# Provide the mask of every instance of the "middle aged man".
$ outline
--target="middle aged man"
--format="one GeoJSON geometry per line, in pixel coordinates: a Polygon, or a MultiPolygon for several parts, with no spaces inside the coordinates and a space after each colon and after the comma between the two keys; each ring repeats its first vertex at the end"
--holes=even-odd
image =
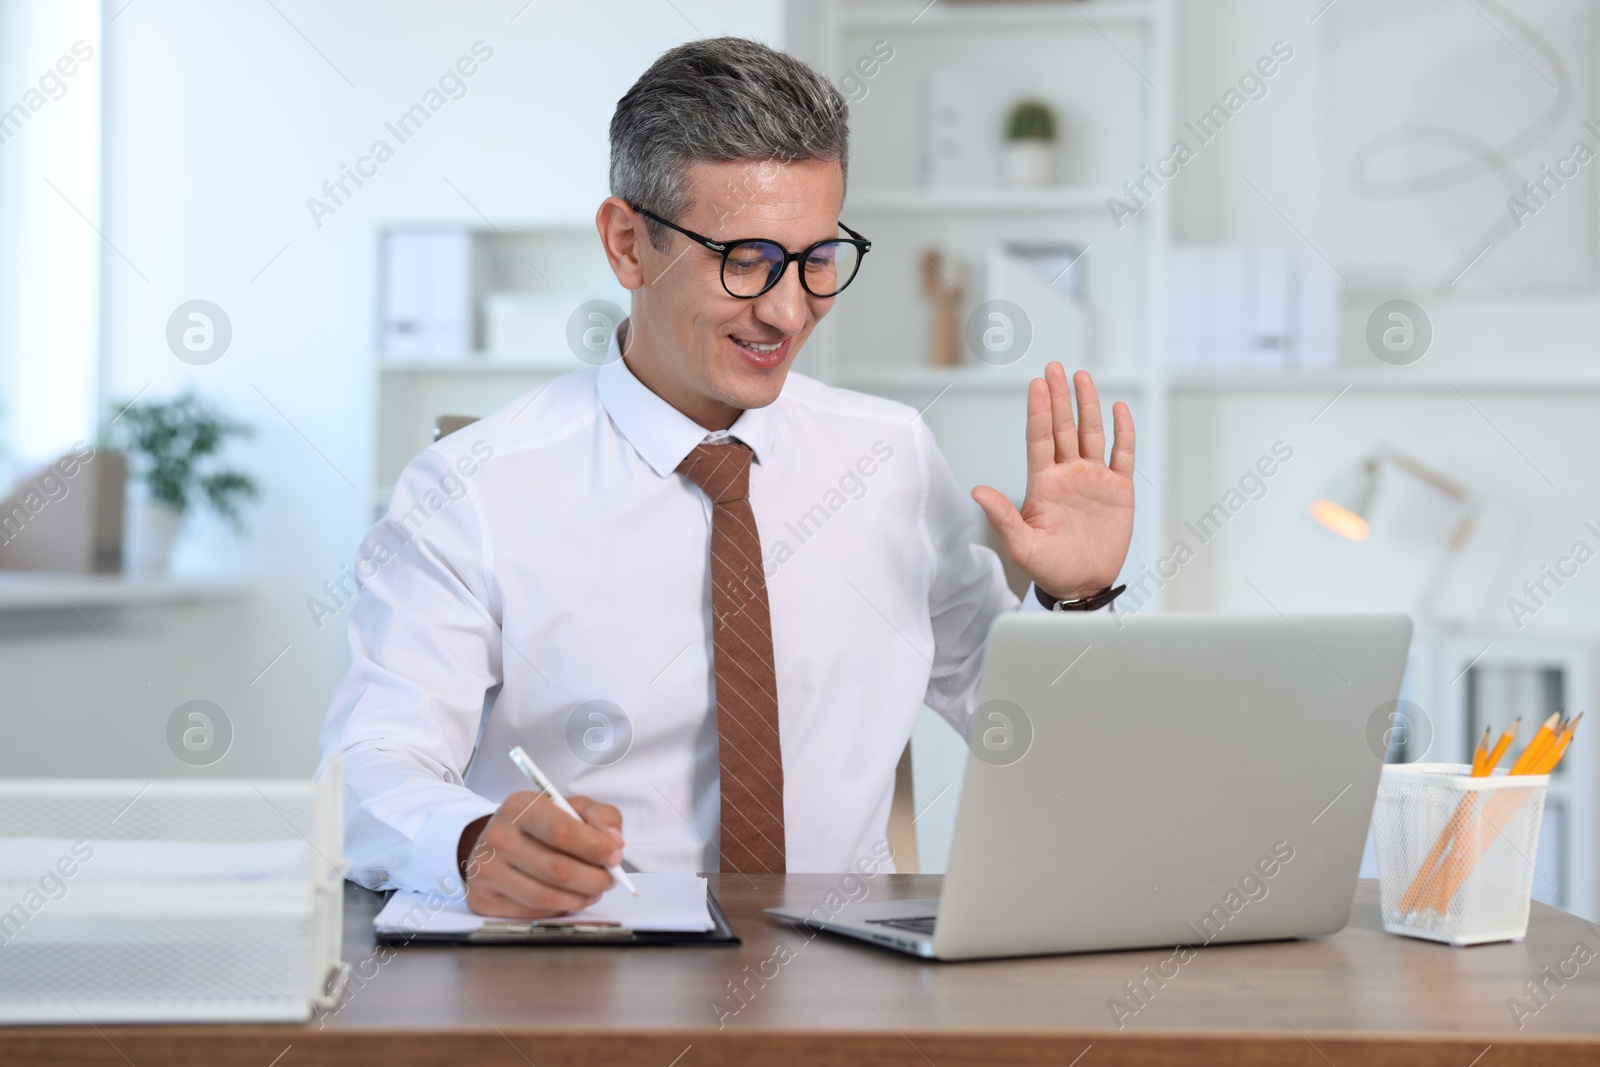
{"type": "MultiPolygon", "coordinates": [[[[962,731],[972,715],[986,631],[997,614],[1018,608],[993,551],[973,545],[970,512],[949,468],[915,410],[789,373],[794,358],[862,262],[868,243],[839,220],[847,181],[847,106],[838,92],[808,65],[752,41],[724,38],[687,43],[662,55],[618,103],[611,125],[611,192],[595,218],[609,263],[633,302],[605,364],[566,375],[420,453],[398,481],[387,520],[372,530],[356,558],[365,586],[349,622],[354,661],[333,698],[322,747],[345,758],[351,878],[373,888],[455,889],[479,912],[531,919],[586,906],[613,884],[605,867],[623,860],[638,870],[842,872],[882,847],[897,760],[924,702],[962,731]],[[527,786],[505,753],[515,743],[531,752],[584,818],[575,821],[527,786]]],[[[1008,555],[1033,579],[1039,600],[1091,607],[1106,600],[1127,554],[1133,519],[1134,430],[1127,407],[1116,404],[1110,465],[1096,392],[1086,372],[1076,375],[1077,421],[1065,371],[1055,362],[1027,389],[1027,491],[1020,511],[993,487],[973,490],[1008,555]]]]}

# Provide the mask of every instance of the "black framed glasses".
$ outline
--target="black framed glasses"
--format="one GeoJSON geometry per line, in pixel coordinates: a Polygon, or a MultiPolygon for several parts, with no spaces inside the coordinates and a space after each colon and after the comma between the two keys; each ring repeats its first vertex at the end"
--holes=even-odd
{"type": "Polygon", "coordinates": [[[801,251],[791,253],[781,243],[768,239],[751,238],[730,242],[719,242],[684,228],[638,205],[631,205],[639,213],[680,233],[721,256],[720,276],[724,289],[735,298],[753,299],[772,289],[781,278],[790,262],[798,262],[801,286],[813,296],[824,298],[836,295],[850,284],[859,269],[861,260],[871,247],[871,241],[841,222],[838,226],[850,235],[849,239],[836,238],[818,242],[801,251]]]}

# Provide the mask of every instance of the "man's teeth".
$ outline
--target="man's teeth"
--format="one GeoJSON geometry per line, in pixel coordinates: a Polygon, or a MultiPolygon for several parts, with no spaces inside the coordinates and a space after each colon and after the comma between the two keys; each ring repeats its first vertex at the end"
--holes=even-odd
{"type": "Polygon", "coordinates": [[[734,338],[736,343],[753,351],[760,353],[770,353],[776,350],[782,346],[783,342],[768,344],[763,344],[750,341],[734,338]]]}

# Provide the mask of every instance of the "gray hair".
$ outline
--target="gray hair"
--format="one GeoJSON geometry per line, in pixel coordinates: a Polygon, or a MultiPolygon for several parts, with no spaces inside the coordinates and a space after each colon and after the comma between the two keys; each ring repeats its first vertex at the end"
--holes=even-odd
{"type": "MultiPolygon", "coordinates": [[[[679,219],[691,206],[683,172],[688,162],[835,160],[847,174],[848,106],[842,94],[814,68],[795,58],[757,42],[735,36],[691,41],[663,53],[619,100],[610,124],[610,187],[613,195],[669,219],[679,219]]],[[[652,246],[664,252],[672,235],[666,227],[646,219],[652,246]]]]}

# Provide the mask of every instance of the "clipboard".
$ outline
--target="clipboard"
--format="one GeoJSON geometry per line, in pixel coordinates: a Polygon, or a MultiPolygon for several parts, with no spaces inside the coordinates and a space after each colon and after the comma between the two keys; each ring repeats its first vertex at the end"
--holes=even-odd
{"type": "Polygon", "coordinates": [[[471,933],[406,932],[401,930],[375,931],[376,944],[398,946],[415,944],[448,945],[569,945],[625,947],[664,946],[739,946],[742,942],[729,923],[718,901],[708,888],[707,909],[713,924],[713,930],[700,932],[632,930],[615,923],[563,922],[559,920],[513,921],[490,921],[471,933]]]}

